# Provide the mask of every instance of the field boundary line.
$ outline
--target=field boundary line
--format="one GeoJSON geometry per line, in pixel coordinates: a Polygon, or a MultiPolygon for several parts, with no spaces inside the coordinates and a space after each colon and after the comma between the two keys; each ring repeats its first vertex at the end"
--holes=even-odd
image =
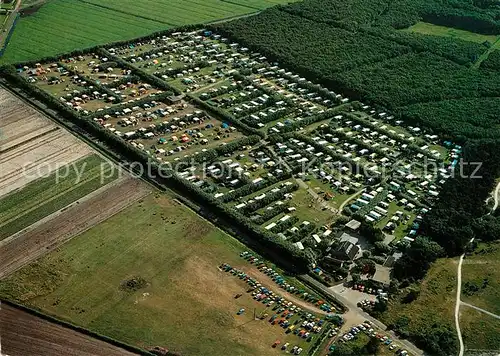
{"type": "Polygon", "coordinates": [[[15,233],[0,241],[0,247],[6,245],[16,238],[20,235],[25,233],[35,228],[40,225],[49,221],[53,219],[76,204],[79,204],[100,194],[111,187],[122,183],[126,181],[127,177],[123,177],[114,180],[92,192],[73,202],[52,213],[30,225],[15,233]]]}
{"type": "MultiPolygon", "coordinates": [[[[47,135],[53,132],[60,130],[60,127],[57,126],[50,129],[31,138],[29,139],[31,140],[35,140],[47,135]]],[[[27,143],[27,141],[25,141],[20,143],[19,143],[8,148],[3,150],[0,150],[0,154],[2,154],[6,153],[23,145],[27,143]]]]}
{"type": "Polygon", "coordinates": [[[143,349],[106,336],[86,328],[56,317],[37,309],[26,306],[10,299],[0,298],[0,311],[1,309],[1,304],[4,303],[9,306],[25,312],[34,316],[69,329],[75,331],[120,348],[138,355],[153,356],[155,355],[143,349]]]}
{"type": "MultiPolygon", "coordinates": [[[[18,152],[14,152],[10,155],[6,156],[10,150],[7,150],[0,152],[1,156],[0,164],[1,163],[8,161],[22,155],[31,152],[35,148],[39,147],[40,142],[36,142],[33,140],[29,140],[17,145],[19,149],[20,148],[18,152]]],[[[61,138],[64,134],[62,131],[60,132],[53,130],[45,136],[50,136],[45,138],[45,141],[41,142],[44,144],[49,144],[61,138]]],[[[62,153],[61,151],[53,153],[54,155],[58,155],[62,153]]]]}
{"type": "Polygon", "coordinates": [[[159,23],[174,27],[179,25],[171,23],[164,21],[162,21],[145,16],[132,13],[127,11],[121,10],[104,5],[98,4],[83,0],[78,0],[79,2],[84,3],[88,5],[94,6],[99,8],[103,8],[111,11],[128,15],[159,23]]]}
{"type": "Polygon", "coordinates": [[[234,2],[229,0],[220,0],[223,2],[228,3],[239,6],[255,10],[259,11],[263,10],[262,9],[248,5],[239,3],[238,2],[234,2]]]}

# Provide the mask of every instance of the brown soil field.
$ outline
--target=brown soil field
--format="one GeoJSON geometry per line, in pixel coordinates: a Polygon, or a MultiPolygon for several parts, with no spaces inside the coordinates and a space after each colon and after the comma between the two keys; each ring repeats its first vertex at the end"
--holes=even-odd
{"type": "Polygon", "coordinates": [[[0,319],[1,349],[2,355],[15,356],[57,356],[61,355],[68,356],[131,356],[135,354],[65,327],[50,322],[13,307],[2,304],[0,312],[0,319]]]}
{"type": "Polygon", "coordinates": [[[28,263],[56,248],[68,240],[120,211],[135,201],[151,192],[151,188],[139,180],[128,176],[123,179],[110,183],[91,194],[73,203],[69,206],[21,232],[8,238],[0,243],[0,254],[2,258],[0,262],[0,279],[28,263]]]}
{"type": "Polygon", "coordinates": [[[45,175],[61,167],[77,160],[91,153],[92,149],[63,129],[53,123],[47,118],[4,89],[0,89],[0,106],[1,110],[0,131],[0,164],[2,168],[0,172],[0,197],[27,184],[31,181],[45,175]]]}

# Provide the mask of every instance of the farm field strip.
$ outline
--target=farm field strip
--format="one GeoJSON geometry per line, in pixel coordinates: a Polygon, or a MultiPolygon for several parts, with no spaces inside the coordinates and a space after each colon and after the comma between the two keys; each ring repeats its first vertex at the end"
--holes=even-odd
{"type": "Polygon", "coordinates": [[[88,47],[101,43],[119,40],[142,35],[165,28],[165,26],[156,22],[142,19],[139,21],[132,16],[127,16],[113,11],[100,8],[74,0],[70,1],[55,0],[43,5],[35,14],[21,20],[18,24],[2,60],[6,62],[22,58],[17,51],[25,51],[31,53],[30,59],[52,55],[77,48],[88,47]],[[57,28],[65,30],[60,32],[57,28]]]}
{"type": "Polygon", "coordinates": [[[3,257],[0,263],[0,280],[19,268],[54,249],[74,236],[79,234],[120,211],[137,200],[145,196],[151,192],[151,188],[139,180],[129,177],[125,177],[102,187],[81,198],[78,205],[75,201],[63,211],[58,212],[18,233],[10,238],[4,243],[0,242],[0,253],[3,257]]]}
{"type": "Polygon", "coordinates": [[[0,332],[2,336],[2,352],[7,355],[18,355],[29,356],[48,355],[95,356],[135,356],[135,354],[107,343],[62,326],[48,321],[24,311],[10,306],[5,303],[1,305],[0,316],[0,332]]]}
{"type": "Polygon", "coordinates": [[[30,209],[10,220],[5,222],[2,227],[2,232],[0,235],[0,239],[7,237],[19,231],[52,213],[69,205],[105,185],[115,179],[116,179],[116,176],[112,176],[103,180],[100,175],[90,178],[73,187],[30,209]]]}
{"type": "Polygon", "coordinates": [[[45,136],[60,129],[51,125],[41,123],[38,127],[32,123],[30,123],[25,120],[20,120],[19,125],[10,125],[7,129],[4,127],[1,128],[4,135],[10,138],[6,140],[1,140],[2,144],[0,148],[0,152],[9,150],[18,145],[23,144],[24,141],[28,140],[32,140],[42,136],[45,136]],[[17,126],[18,130],[13,127],[17,126]]]}
{"type": "Polygon", "coordinates": [[[67,205],[73,201],[89,193],[95,188],[105,184],[116,177],[116,174],[109,178],[103,179],[102,174],[108,175],[108,170],[113,169],[110,165],[106,165],[106,171],[102,169],[103,160],[96,155],[94,155],[74,163],[71,168],[63,167],[57,172],[46,178],[42,178],[34,181],[22,188],[11,193],[0,200],[2,207],[0,214],[0,227],[2,231],[0,238],[6,237],[5,234],[13,230],[6,227],[17,221],[15,220],[20,220],[26,226],[35,221],[41,215],[48,215],[55,210],[59,209],[67,205]],[[47,208],[53,206],[52,210],[47,208]],[[62,177],[57,181],[58,177],[62,177]]]}
{"type": "MultiPolygon", "coordinates": [[[[135,13],[147,16],[154,20],[161,20],[174,21],[173,24],[177,25],[191,23],[195,19],[199,22],[248,13],[248,8],[241,6],[223,2],[216,0],[205,1],[189,0],[184,1],[176,0],[169,0],[168,3],[156,1],[144,1],[139,3],[135,1],[122,1],[112,0],[105,3],[108,8],[113,9],[122,9],[126,10],[130,13],[135,13]]],[[[93,3],[99,4],[103,1],[95,0],[89,0],[93,3]]]]}
{"type": "Polygon", "coordinates": [[[54,170],[59,168],[89,154],[92,151],[81,143],[68,141],[68,136],[58,131],[46,136],[40,137],[34,141],[40,143],[31,150],[26,150],[22,145],[1,155],[2,161],[4,155],[8,155],[10,159],[3,163],[5,169],[0,176],[0,196],[4,195],[13,190],[20,188],[31,181],[49,173],[54,170]],[[43,141],[50,138],[54,134],[63,134],[53,140],[45,145],[43,141]]]}
{"type": "Polygon", "coordinates": [[[12,191],[20,188],[43,175],[49,174],[54,170],[88,155],[92,152],[90,148],[68,133],[54,124],[47,118],[15,97],[4,89],[0,89],[0,104],[6,108],[5,116],[0,124],[0,129],[2,133],[0,160],[2,167],[0,174],[0,197],[5,195],[12,191]]]}

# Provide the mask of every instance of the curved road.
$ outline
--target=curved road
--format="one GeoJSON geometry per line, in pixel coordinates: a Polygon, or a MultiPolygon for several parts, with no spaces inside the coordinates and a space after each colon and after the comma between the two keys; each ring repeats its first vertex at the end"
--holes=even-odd
{"type": "Polygon", "coordinates": [[[464,352],[464,346],[459,320],[459,313],[461,301],[460,297],[461,295],[461,270],[465,254],[463,254],[460,258],[458,266],[457,279],[456,305],[455,306],[455,324],[460,347],[459,350],[459,356],[463,356],[464,352]]]}
{"type": "MultiPolygon", "coordinates": [[[[457,290],[456,294],[455,317],[455,324],[459,341],[459,356],[464,356],[464,345],[461,331],[460,326],[459,318],[459,314],[461,302],[462,268],[463,261],[465,256],[465,253],[460,256],[457,273],[457,290]]],[[[471,243],[475,240],[472,238],[469,243],[471,243]]]]}

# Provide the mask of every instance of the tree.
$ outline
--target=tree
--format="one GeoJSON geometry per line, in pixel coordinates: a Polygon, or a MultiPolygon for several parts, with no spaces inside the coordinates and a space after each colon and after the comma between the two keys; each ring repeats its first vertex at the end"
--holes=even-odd
{"type": "Polygon", "coordinates": [[[397,260],[393,269],[393,276],[401,280],[406,278],[417,280],[424,277],[431,264],[438,258],[444,256],[444,250],[439,244],[426,237],[420,237],[414,241],[411,246],[407,248],[406,253],[398,260],[397,260]]]}
{"type": "Polygon", "coordinates": [[[376,337],[371,337],[368,343],[366,344],[365,349],[366,353],[370,355],[376,355],[378,352],[380,347],[380,343],[379,339],[375,338],[376,337]]]}

